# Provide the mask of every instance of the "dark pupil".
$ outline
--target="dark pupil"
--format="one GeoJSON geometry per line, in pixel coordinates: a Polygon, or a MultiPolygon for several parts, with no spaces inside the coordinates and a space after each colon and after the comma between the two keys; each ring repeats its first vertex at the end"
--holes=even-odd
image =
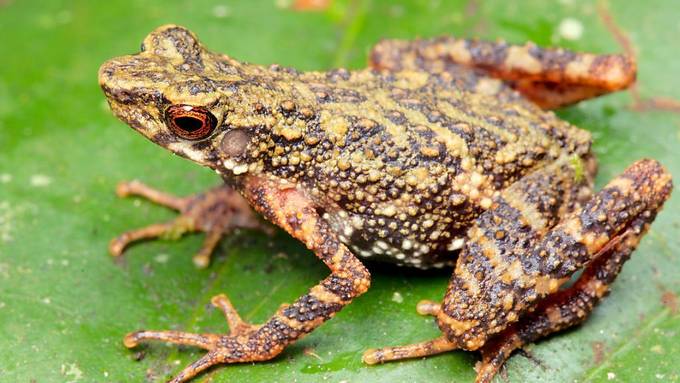
{"type": "Polygon", "coordinates": [[[187,132],[194,132],[202,128],[204,122],[200,119],[192,117],[179,117],[174,119],[176,126],[183,130],[187,132]]]}

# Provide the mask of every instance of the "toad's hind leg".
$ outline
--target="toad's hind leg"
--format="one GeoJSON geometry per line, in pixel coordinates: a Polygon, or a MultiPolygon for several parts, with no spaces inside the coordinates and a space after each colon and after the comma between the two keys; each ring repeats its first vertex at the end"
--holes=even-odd
{"type": "Polygon", "coordinates": [[[179,216],[171,221],[152,225],[123,233],[110,242],[109,251],[114,256],[120,256],[131,243],[141,240],[162,237],[173,239],[177,238],[188,232],[205,232],[206,236],[201,249],[194,255],[193,260],[197,267],[206,267],[209,263],[211,255],[221,238],[236,228],[256,228],[270,232],[271,228],[259,220],[247,203],[237,192],[227,185],[220,185],[205,192],[186,197],[177,197],[156,190],[138,181],[120,183],[116,190],[118,196],[123,197],[136,195],[143,197],[157,204],[179,211],[179,216]]]}
{"type": "Polygon", "coordinates": [[[513,211],[513,206],[503,207],[500,202],[481,216],[476,229],[471,229],[471,242],[460,255],[438,318],[440,328],[462,347],[471,350],[479,349],[491,337],[507,328],[544,298],[558,291],[559,287],[567,281],[573,273],[583,268],[606,251],[643,216],[655,215],[669,195],[672,187],[670,174],[657,162],[652,160],[642,160],[635,163],[614,179],[586,203],[543,234],[530,235],[526,226],[535,224],[530,209],[522,207],[513,211]]]}
{"type": "Polygon", "coordinates": [[[468,242],[460,255],[443,303],[437,313],[437,321],[447,340],[458,348],[482,351],[483,361],[478,371],[478,382],[489,382],[511,352],[526,343],[582,321],[605,292],[646,229],[669,196],[672,187],[670,174],[654,160],[642,160],[635,163],[584,204],[551,228],[547,224],[537,228],[533,226],[542,221],[537,209],[528,204],[519,205],[513,202],[512,192],[504,194],[494,201],[493,206],[478,218],[475,226],[470,230],[468,242]],[[560,286],[566,282],[574,272],[585,267],[581,279],[571,288],[558,292],[560,286]]]}
{"type": "Polygon", "coordinates": [[[448,72],[456,78],[464,78],[459,83],[471,90],[483,92],[503,92],[503,87],[492,87],[478,75],[497,77],[543,108],[550,109],[571,104],[607,93],[627,88],[634,82],[636,74],[636,66],[633,58],[625,55],[598,55],[587,53],[577,53],[562,49],[541,48],[531,43],[524,45],[514,45],[503,42],[493,42],[442,37],[432,39],[407,41],[397,40],[385,40],[377,44],[372,51],[370,63],[372,67],[394,71],[401,70],[423,70],[434,73],[448,72]],[[465,71],[469,67],[474,71],[465,71]]]}
{"type": "MultiPolygon", "coordinates": [[[[478,218],[471,233],[487,230],[491,222],[504,229],[494,231],[491,235],[505,238],[511,242],[530,247],[539,235],[556,224],[559,218],[575,208],[584,200],[589,198],[595,167],[590,157],[586,158],[587,163],[582,165],[573,158],[563,157],[552,164],[522,179],[507,189],[496,200],[493,208],[478,218]],[[519,215],[532,219],[532,225],[526,225],[513,232],[519,215]],[[508,209],[518,213],[514,217],[507,214],[508,209]]],[[[364,355],[364,362],[372,364],[394,360],[427,356],[458,348],[457,344],[443,336],[434,340],[411,345],[367,350],[364,355]]],[[[424,300],[417,304],[417,312],[422,315],[440,316],[442,306],[438,303],[424,300]]],[[[475,237],[471,236],[466,247],[478,248],[481,244],[475,243],[475,237]]]]}
{"type": "Polygon", "coordinates": [[[510,356],[513,351],[550,334],[582,323],[588,316],[600,300],[608,293],[610,284],[615,280],[623,265],[637,246],[646,229],[654,218],[654,214],[639,216],[626,232],[616,239],[610,249],[606,249],[587,267],[574,285],[558,292],[541,301],[534,311],[522,317],[520,321],[512,325],[492,339],[481,348],[482,360],[477,367],[477,383],[490,383],[503,364],[510,356]]]}
{"type": "Polygon", "coordinates": [[[332,317],[353,299],[366,291],[370,284],[370,276],[366,268],[339,240],[329,225],[319,216],[313,203],[300,191],[287,185],[278,185],[276,181],[253,178],[244,182],[245,195],[252,204],[270,220],[307,245],[331,270],[331,274],[292,304],[281,306],[269,320],[261,325],[253,325],[243,322],[224,294],[213,298],[212,303],[225,314],[231,331],[228,335],[208,334],[196,334],[173,331],[137,331],[126,336],[124,342],[127,347],[133,347],[141,342],[155,340],[205,348],[208,352],[204,357],[186,367],[170,382],[175,383],[185,382],[215,364],[262,361],[271,359],[283,351],[285,347],[313,330],[332,317]]]}
{"type": "Polygon", "coordinates": [[[630,166],[581,207],[566,217],[541,237],[528,249],[507,246],[493,236],[494,230],[503,229],[491,221],[486,232],[477,241],[486,251],[475,251],[471,248],[459,258],[458,263],[438,319],[439,326],[451,341],[466,349],[482,351],[483,360],[478,371],[478,382],[489,382],[513,349],[553,332],[583,321],[597,302],[604,294],[625,261],[670,194],[672,187],[671,176],[657,161],[641,160],[630,166]],[[573,287],[559,291],[560,286],[570,279],[572,274],[584,267],[584,273],[573,287]],[[491,267],[475,276],[473,270],[481,270],[486,265],[491,267]]]}

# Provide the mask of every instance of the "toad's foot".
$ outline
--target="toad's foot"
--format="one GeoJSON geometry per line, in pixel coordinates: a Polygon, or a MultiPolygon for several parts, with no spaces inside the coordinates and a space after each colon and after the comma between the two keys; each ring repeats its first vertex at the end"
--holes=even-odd
{"type": "Polygon", "coordinates": [[[236,228],[255,228],[270,232],[271,228],[259,220],[246,201],[234,190],[225,184],[201,193],[186,197],[177,197],[156,190],[138,181],[120,183],[115,190],[119,197],[140,196],[160,205],[176,210],[180,213],[178,217],[168,222],[154,224],[146,227],[126,232],[113,239],[110,243],[109,250],[113,256],[120,256],[128,245],[139,240],[161,237],[162,238],[176,239],[189,232],[196,232],[201,231],[206,233],[206,237],[200,250],[194,255],[193,260],[197,267],[205,267],[209,264],[211,255],[222,237],[236,228]]]}
{"type": "Polygon", "coordinates": [[[222,294],[212,298],[211,303],[223,312],[229,325],[230,330],[228,335],[210,334],[199,334],[174,331],[139,331],[128,334],[124,339],[124,345],[129,348],[136,347],[139,343],[154,340],[203,348],[208,351],[203,357],[188,366],[168,382],[173,383],[185,382],[205,370],[217,364],[262,361],[272,359],[282,351],[283,347],[272,347],[273,339],[269,339],[277,329],[265,326],[253,325],[243,321],[226,296],[222,294]]]}
{"type": "MultiPolygon", "coordinates": [[[[455,344],[447,340],[445,336],[428,341],[402,346],[385,347],[376,349],[369,349],[364,352],[362,359],[363,362],[370,365],[396,360],[423,357],[433,355],[453,350],[457,348],[455,344]]],[[[442,306],[438,303],[427,300],[422,300],[417,305],[416,309],[419,314],[424,315],[437,316],[442,306]]]]}
{"type": "Polygon", "coordinates": [[[370,365],[386,362],[404,359],[409,359],[434,355],[458,348],[456,344],[451,342],[443,335],[435,339],[418,343],[401,346],[386,347],[377,349],[369,349],[364,352],[362,359],[363,362],[370,365]]]}

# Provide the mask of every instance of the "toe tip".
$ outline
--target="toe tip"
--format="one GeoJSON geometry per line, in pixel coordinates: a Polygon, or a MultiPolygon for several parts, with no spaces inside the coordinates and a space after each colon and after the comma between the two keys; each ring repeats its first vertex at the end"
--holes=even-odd
{"type": "Polygon", "coordinates": [[[136,338],[137,331],[133,333],[130,333],[125,336],[123,340],[123,343],[125,347],[129,348],[133,348],[137,346],[139,344],[136,338]]]}
{"type": "Polygon", "coordinates": [[[214,306],[218,306],[222,305],[222,303],[226,301],[228,302],[228,299],[226,295],[224,294],[220,294],[213,296],[211,299],[211,304],[214,306]]]}
{"type": "Polygon", "coordinates": [[[206,256],[202,254],[197,255],[193,257],[193,262],[196,267],[200,269],[203,269],[209,266],[210,261],[210,257],[206,256]]]}
{"type": "Polygon", "coordinates": [[[426,300],[422,300],[416,304],[416,309],[417,313],[421,315],[431,315],[436,316],[439,312],[440,305],[434,301],[426,300]]]}
{"type": "Polygon", "coordinates": [[[116,195],[119,197],[125,197],[129,195],[130,191],[130,182],[122,182],[118,184],[117,183],[115,190],[116,195]]]}
{"type": "Polygon", "coordinates": [[[110,255],[116,257],[122,255],[125,246],[123,242],[120,238],[114,238],[114,239],[110,241],[108,248],[110,255]]]}
{"type": "Polygon", "coordinates": [[[381,360],[379,350],[375,349],[369,349],[364,352],[362,359],[363,363],[370,365],[378,364],[381,360]]]}

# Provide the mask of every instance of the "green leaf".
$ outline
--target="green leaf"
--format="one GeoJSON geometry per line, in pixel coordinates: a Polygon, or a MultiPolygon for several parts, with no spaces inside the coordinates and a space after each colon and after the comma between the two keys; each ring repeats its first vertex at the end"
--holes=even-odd
{"type": "MultiPolygon", "coordinates": [[[[227,328],[220,314],[208,306],[211,295],[227,292],[246,320],[263,321],[284,302],[290,302],[328,273],[302,245],[281,232],[272,238],[246,230],[223,241],[213,264],[206,270],[195,270],[190,257],[202,242],[198,234],[175,242],[157,241],[136,245],[117,263],[106,252],[108,240],[121,231],[172,218],[174,214],[145,201],[116,198],[113,191],[117,181],[135,178],[176,194],[189,194],[219,182],[213,174],[154,146],[110,115],[95,78],[99,64],[111,57],[136,51],[143,37],[156,26],[171,22],[189,26],[211,48],[243,60],[266,64],[277,62],[304,70],[325,69],[337,64],[361,68],[371,45],[383,37],[409,38],[445,34],[522,42],[529,41],[603,53],[623,50],[600,16],[600,9],[608,4],[574,0],[546,1],[338,1],[325,12],[303,13],[286,8],[289,1],[262,0],[256,1],[22,1],[0,0],[0,270],[0,380],[10,382],[103,382],[162,381],[202,354],[199,350],[156,344],[130,352],[120,342],[126,332],[140,328],[222,332],[227,328]],[[584,27],[579,39],[566,40],[559,27],[566,19],[584,27]]],[[[679,198],[672,198],[615,284],[612,292],[585,324],[528,347],[540,365],[518,354],[507,363],[509,382],[583,382],[678,381],[680,319],[675,296],[680,290],[679,198]]],[[[459,351],[425,359],[368,367],[360,362],[364,348],[408,343],[434,337],[439,333],[431,319],[417,316],[414,305],[421,299],[442,299],[450,270],[424,273],[370,263],[374,278],[371,290],[328,322],[271,362],[220,367],[204,374],[201,381],[222,382],[354,382],[473,381],[476,354],[459,351]]],[[[631,93],[618,93],[560,111],[562,117],[593,132],[600,165],[599,186],[640,157],[655,157],[665,164],[676,177],[680,176],[680,118],[676,111],[633,111],[631,93]]],[[[643,98],[662,97],[680,99],[680,79],[678,7],[674,0],[653,2],[612,2],[608,6],[613,21],[632,41],[639,62],[639,91],[643,98]]]]}

